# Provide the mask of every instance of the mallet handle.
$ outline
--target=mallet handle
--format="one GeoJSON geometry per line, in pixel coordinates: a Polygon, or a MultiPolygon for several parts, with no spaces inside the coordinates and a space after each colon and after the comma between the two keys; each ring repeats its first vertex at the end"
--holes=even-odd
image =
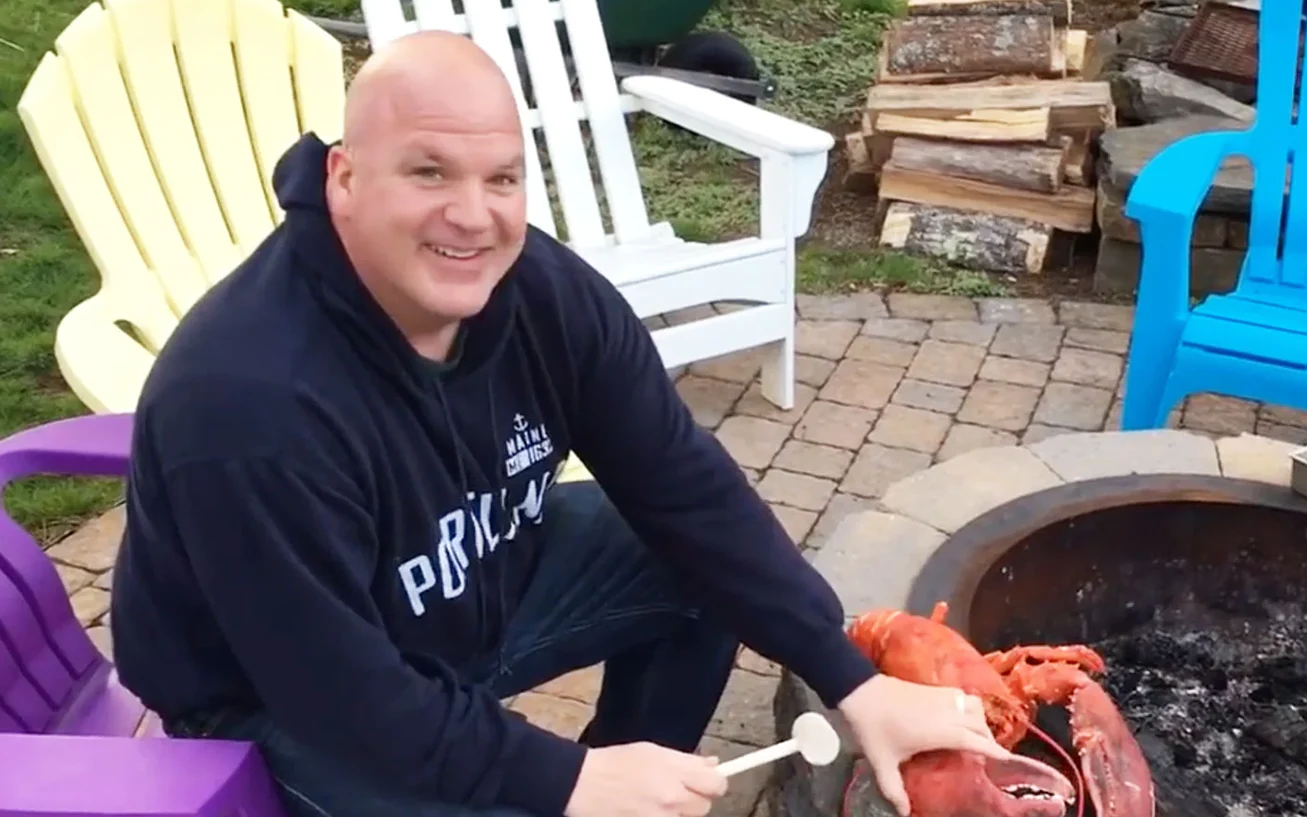
{"type": "Polygon", "coordinates": [[[770,746],[755,751],[717,765],[718,770],[727,777],[785,757],[799,751],[798,742],[792,738],[770,746]]]}

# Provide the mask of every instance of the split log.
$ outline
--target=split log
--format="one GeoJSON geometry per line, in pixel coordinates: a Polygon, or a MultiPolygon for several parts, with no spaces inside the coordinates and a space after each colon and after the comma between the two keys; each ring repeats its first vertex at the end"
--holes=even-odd
{"type": "Polygon", "coordinates": [[[1059,147],[1034,144],[991,145],[931,140],[905,136],[895,139],[888,165],[902,170],[961,179],[969,179],[1008,188],[1055,194],[1062,188],[1066,152],[1059,147]]]}
{"type": "Polygon", "coordinates": [[[1059,132],[1071,130],[1099,131],[1115,127],[1115,112],[1109,82],[1086,82],[1070,79],[1061,79],[1007,85],[1001,84],[938,85],[921,87],[879,83],[868,90],[865,125],[878,131],[877,117],[886,113],[908,116],[948,119],[980,110],[1049,109],[1050,130],[1059,132]]]}
{"type": "Polygon", "coordinates": [[[1064,42],[1066,73],[1070,75],[1081,75],[1084,69],[1088,48],[1089,36],[1086,30],[1070,29],[1065,32],[1064,42]]]}
{"type": "Polygon", "coordinates": [[[893,113],[882,113],[877,117],[873,133],[918,136],[973,142],[1045,142],[1049,138],[1050,108],[1003,110],[976,110],[940,117],[907,116],[893,113]]]}
{"type": "Polygon", "coordinates": [[[1094,189],[1065,185],[1057,193],[1042,193],[1011,188],[975,180],[946,177],[897,167],[890,161],[882,168],[879,185],[879,196],[885,199],[940,206],[1025,219],[1074,233],[1088,233],[1093,230],[1094,220],[1095,193],[1094,189]]]}
{"type": "Polygon", "coordinates": [[[991,84],[1016,84],[1047,79],[1057,79],[1081,75],[1084,70],[1089,39],[1085,30],[1059,28],[1054,30],[1051,40],[1051,55],[1045,70],[1032,70],[1020,73],[998,73],[992,70],[977,70],[912,73],[897,73],[892,70],[888,51],[882,49],[877,59],[877,81],[886,83],[924,85],[957,83],[961,82],[991,84]]]}
{"type": "Polygon", "coordinates": [[[889,157],[896,134],[876,131],[869,126],[870,121],[865,111],[863,113],[861,135],[868,162],[868,167],[873,174],[878,175],[881,168],[889,157]]]}
{"type": "Polygon", "coordinates": [[[1069,183],[1081,186],[1091,186],[1094,182],[1094,166],[1091,145],[1092,136],[1086,132],[1057,134],[1055,143],[1066,152],[1064,178],[1069,183]]]}
{"type": "Polygon", "coordinates": [[[979,82],[992,79],[998,76],[1019,76],[1017,75],[997,75],[992,72],[964,72],[960,73],[938,72],[915,74],[892,74],[889,64],[888,52],[882,49],[877,57],[876,80],[878,84],[910,85],[914,86],[923,85],[951,84],[961,82],[979,82]]]}
{"type": "Polygon", "coordinates": [[[907,14],[911,17],[940,16],[1003,16],[1025,14],[1051,17],[1058,25],[1069,25],[1071,18],[1071,5],[1069,0],[907,0],[907,14]]]}
{"type": "Polygon", "coordinates": [[[874,193],[877,168],[872,165],[863,135],[856,131],[844,135],[848,167],[842,180],[843,189],[861,193],[874,193]]]}
{"type": "Polygon", "coordinates": [[[1043,270],[1053,229],[1046,225],[1024,219],[982,213],[961,211],[951,208],[894,201],[888,206],[879,237],[880,245],[943,259],[972,268],[1008,273],[1037,273],[1043,270]]]}
{"type": "Polygon", "coordinates": [[[992,75],[973,79],[949,80],[948,85],[955,87],[978,87],[1018,85],[1042,82],[1051,78],[1037,76],[1033,74],[1004,74],[1000,75],[992,75]]]}
{"type": "Polygon", "coordinates": [[[887,33],[883,47],[885,76],[942,74],[947,75],[1030,73],[1041,74],[1064,69],[1065,50],[1061,68],[1054,63],[1057,50],[1054,41],[1057,30],[1051,17],[1026,14],[988,17],[932,16],[909,18],[896,22],[887,33]]]}

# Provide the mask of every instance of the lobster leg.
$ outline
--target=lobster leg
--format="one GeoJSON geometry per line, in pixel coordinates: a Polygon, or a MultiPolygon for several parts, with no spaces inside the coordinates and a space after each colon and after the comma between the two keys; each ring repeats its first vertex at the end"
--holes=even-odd
{"type": "Polygon", "coordinates": [[[997,672],[1007,676],[1016,666],[1024,663],[1028,660],[1072,664],[1087,672],[1100,673],[1104,671],[1105,664],[1101,656],[1090,647],[1082,645],[1024,645],[1007,650],[988,653],[984,657],[997,672]]]}
{"type": "Polygon", "coordinates": [[[1098,817],[1155,817],[1154,788],[1147,762],[1128,725],[1106,692],[1077,666],[1057,663],[1033,664],[1017,663],[1007,678],[1013,691],[1027,700],[1036,700],[1044,704],[1069,706],[1073,746],[1079,755],[1081,772],[1098,817]]]}

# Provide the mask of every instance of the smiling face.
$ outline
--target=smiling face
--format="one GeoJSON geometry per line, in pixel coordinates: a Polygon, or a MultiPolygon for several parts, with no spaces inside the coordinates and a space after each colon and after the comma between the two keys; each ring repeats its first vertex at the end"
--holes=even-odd
{"type": "Polygon", "coordinates": [[[441,338],[451,340],[458,321],[477,314],[522,250],[527,230],[522,133],[510,89],[495,65],[467,39],[458,35],[427,37],[416,35],[393,45],[374,65],[364,67],[352,86],[344,141],[329,154],[327,193],[332,216],[346,250],[365,285],[415,346],[430,357],[442,357],[441,338]]]}

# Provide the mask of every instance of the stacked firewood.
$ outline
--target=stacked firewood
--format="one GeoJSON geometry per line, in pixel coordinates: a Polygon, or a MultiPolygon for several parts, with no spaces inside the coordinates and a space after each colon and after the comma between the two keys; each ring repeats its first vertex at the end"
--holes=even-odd
{"type": "Polygon", "coordinates": [[[879,244],[995,271],[1030,273],[1043,270],[1055,232],[1090,233],[1096,218],[1093,155],[1098,134],[1116,124],[1109,83],[1082,80],[1088,33],[1070,27],[1070,0],[908,0],[908,14],[890,26],[882,47],[877,79],[869,91],[860,129],[846,136],[850,187],[877,193],[879,244]]]}

